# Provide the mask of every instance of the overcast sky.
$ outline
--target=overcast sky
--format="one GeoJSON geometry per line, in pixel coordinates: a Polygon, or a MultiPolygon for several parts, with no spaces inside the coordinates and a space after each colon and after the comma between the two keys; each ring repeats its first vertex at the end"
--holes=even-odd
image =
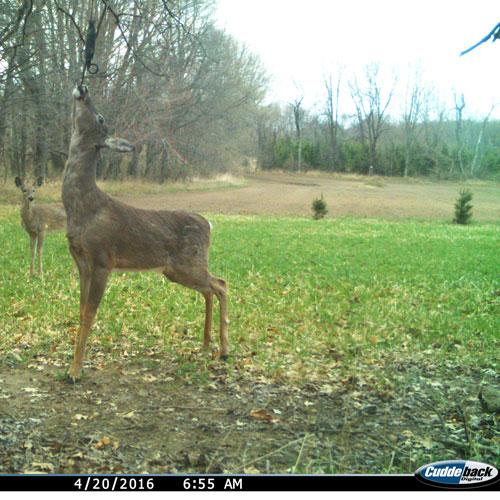
{"type": "MultiPolygon", "coordinates": [[[[271,79],[271,89],[267,101],[290,102],[302,93],[307,107],[319,106],[324,97],[324,76],[342,66],[345,80],[362,69],[367,63],[378,62],[385,75],[384,85],[387,89],[391,86],[394,72],[398,74],[398,90],[403,94],[409,68],[420,67],[419,73],[424,84],[434,86],[434,92],[450,109],[453,105],[453,92],[465,95],[466,115],[484,116],[495,103],[494,117],[500,118],[500,41],[485,43],[465,56],[459,57],[459,53],[484,37],[500,19],[500,0],[431,0],[341,0],[219,0],[216,16],[218,24],[260,57],[271,79]]],[[[348,89],[344,89],[342,112],[350,112],[348,89]]],[[[392,114],[397,116],[403,100],[394,99],[392,114]]]]}

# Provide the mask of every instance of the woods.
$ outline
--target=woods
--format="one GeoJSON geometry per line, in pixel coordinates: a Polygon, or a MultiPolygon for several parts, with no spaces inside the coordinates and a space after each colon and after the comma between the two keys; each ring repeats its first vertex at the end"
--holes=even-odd
{"type": "Polygon", "coordinates": [[[4,176],[33,174],[59,176],[63,170],[70,137],[69,93],[81,74],[83,62],[83,41],[89,18],[94,20],[99,29],[94,60],[100,68],[96,75],[87,74],[86,81],[96,97],[96,104],[109,121],[111,128],[117,128],[137,145],[133,158],[125,160],[103,157],[97,175],[102,178],[143,177],[161,182],[196,174],[201,175],[230,168],[250,147],[253,129],[253,117],[265,91],[265,77],[258,61],[238,43],[215,26],[212,20],[213,0],[143,1],[87,1],[77,3],[67,0],[23,1],[1,0],[0,7],[0,160],[4,176]]]}
{"type": "Polygon", "coordinates": [[[389,176],[432,176],[438,178],[495,177],[500,171],[500,123],[487,117],[469,116],[466,96],[454,94],[454,108],[439,101],[432,89],[432,82],[423,82],[416,71],[405,83],[396,76],[382,80],[380,64],[370,63],[358,74],[348,74],[339,68],[324,78],[324,98],[314,109],[305,108],[301,94],[288,104],[265,103],[268,80],[259,59],[214,23],[215,0],[173,0],[136,2],[129,0],[86,0],[77,4],[68,0],[15,1],[0,0],[0,168],[4,179],[19,175],[60,177],[65,163],[70,134],[69,91],[82,74],[83,44],[89,19],[93,19],[99,31],[94,59],[100,70],[94,75],[87,73],[87,81],[102,112],[117,129],[137,146],[133,157],[125,159],[102,156],[96,175],[102,179],[144,178],[154,181],[177,180],[227,171],[256,159],[260,168],[305,171],[311,169],[338,172],[372,173],[389,176]]]}
{"type": "Polygon", "coordinates": [[[365,174],[372,173],[387,176],[428,176],[439,179],[491,178],[500,174],[500,121],[490,119],[493,107],[485,117],[478,119],[467,114],[467,100],[464,95],[454,96],[455,106],[447,108],[445,103],[439,101],[428,86],[415,77],[406,82],[399,82],[395,76],[391,84],[382,85],[378,65],[367,65],[359,78],[354,74],[349,81],[339,70],[336,76],[330,76],[326,79],[324,101],[314,110],[304,113],[301,123],[301,141],[297,138],[294,108],[272,105],[262,108],[258,131],[258,152],[259,164],[263,169],[316,170],[365,174]],[[393,101],[398,95],[402,108],[399,112],[393,101]]]}

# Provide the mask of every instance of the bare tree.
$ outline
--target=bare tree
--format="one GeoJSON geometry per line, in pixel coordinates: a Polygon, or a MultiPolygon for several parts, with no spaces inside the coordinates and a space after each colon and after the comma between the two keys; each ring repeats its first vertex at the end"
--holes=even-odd
{"type": "Polygon", "coordinates": [[[429,173],[429,171],[440,175],[444,174],[449,162],[443,152],[444,146],[449,142],[448,137],[449,120],[448,116],[449,110],[447,106],[437,98],[436,92],[428,92],[423,95],[421,114],[421,119],[423,155],[427,170],[422,173],[429,173]]]}
{"type": "Polygon", "coordinates": [[[365,67],[364,81],[364,85],[360,85],[356,78],[349,83],[351,96],[355,105],[361,141],[365,144],[368,150],[369,165],[366,167],[373,166],[375,170],[378,166],[377,149],[380,137],[384,131],[388,118],[387,111],[393,95],[394,84],[385,96],[381,86],[379,72],[379,66],[376,64],[371,64],[365,67]]]}
{"type": "MultiPolygon", "coordinates": [[[[465,143],[464,133],[463,126],[463,111],[465,107],[465,100],[463,94],[461,94],[459,99],[455,92],[454,96],[455,124],[455,136],[457,152],[456,153],[456,159],[452,162],[451,167],[454,168],[454,163],[458,164],[459,169],[464,177],[466,176],[463,154],[465,143]]],[[[450,170],[450,174],[452,173],[450,170]]]]}
{"type": "Polygon", "coordinates": [[[404,178],[409,175],[412,158],[412,152],[416,139],[418,121],[421,117],[422,110],[423,90],[416,72],[412,83],[407,84],[405,100],[405,107],[403,115],[404,141],[405,154],[404,165],[404,178]]]}
{"type": "Polygon", "coordinates": [[[325,80],[325,86],[327,94],[325,113],[327,119],[329,139],[329,161],[331,170],[334,171],[337,169],[338,159],[338,141],[339,119],[339,102],[340,94],[341,76],[339,72],[339,74],[334,85],[333,76],[330,74],[325,80]]]}
{"type": "Polygon", "coordinates": [[[481,167],[481,149],[484,133],[488,122],[495,108],[494,104],[487,115],[482,122],[477,138],[474,149],[474,154],[470,166],[469,173],[470,177],[476,176],[479,171],[481,167]]]}
{"type": "Polygon", "coordinates": [[[303,112],[302,107],[303,96],[299,97],[291,104],[293,112],[295,126],[296,136],[298,146],[297,165],[297,170],[300,171],[302,164],[302,124],[303,112]]]}

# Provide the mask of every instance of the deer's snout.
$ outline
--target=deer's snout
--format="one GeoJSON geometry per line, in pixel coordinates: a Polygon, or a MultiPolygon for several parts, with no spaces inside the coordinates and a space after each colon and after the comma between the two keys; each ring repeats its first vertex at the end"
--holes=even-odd
{"type": "Polygon", "coordinates": [[[84,100],[84,99],[88,93],[88,88],[84,85],[77,85],[74,89],[72,94],[75,99],[80,100],[84,100]]]}

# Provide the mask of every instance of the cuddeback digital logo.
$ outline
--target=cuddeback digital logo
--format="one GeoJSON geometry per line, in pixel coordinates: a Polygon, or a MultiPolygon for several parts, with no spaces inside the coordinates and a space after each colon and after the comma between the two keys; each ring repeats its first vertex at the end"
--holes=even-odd
{"type": "Polygon", "coordinates": [[[443,461],[425,465],[418,469],[415,474],[417,478],[428,484],[434,484],[438,486],[452,488],[469,488],[486,486],[498,480],[498,470],[493,466],[483,463],[471,461],[443,461]]]}

